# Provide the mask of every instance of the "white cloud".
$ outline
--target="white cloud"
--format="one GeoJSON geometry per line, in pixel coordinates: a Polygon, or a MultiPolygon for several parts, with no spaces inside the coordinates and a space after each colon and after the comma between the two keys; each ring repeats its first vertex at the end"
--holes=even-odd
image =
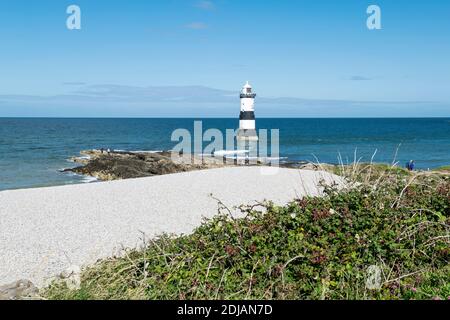
{"type": "Polygon", "coordinates": [[[350,80],[355,81],[369,81],[374,79],[372,78],[364,76],[356,75],[355,75],[351,77],[350,76],[350,80]]]}
{"type": "Polygon", "coordinates": [[[202,22],[192,22],[194,23],[187,24],[185,27],[189,29],[198,30],[203,30],[208,28],[208,25],[202,22]]]}
{"type": "Polygon", "coordinates": [[[198,9],[206,10],[210,11],[215,9],[215,6],[213,2],[212,1],[202,0],[203,1],[198,1],[195,5],[195,7],[200,8],[198,9]]]}

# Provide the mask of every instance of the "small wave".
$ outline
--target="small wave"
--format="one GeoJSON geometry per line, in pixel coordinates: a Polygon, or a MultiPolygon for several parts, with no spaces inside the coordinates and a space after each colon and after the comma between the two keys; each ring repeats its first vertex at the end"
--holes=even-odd
{"type": "Polygon", "coordinates": [[[259,160],[262,158],[256,157],[247,157],[243,156],[227,157],[227,156],[224,158],[229,159],[244,160],[259,160]]]}
{"type": "Polygon", "coordinates": [[[84,183],[88,183],[97,182],[100,180],[95,177],[79,174],[75,172],[71,171],[63,171],[71,168],[64,168],[66,169],[61,169],[60,172],[68,176],[68,177],[72,177],[81,178],[81,182],[84,183]]]}
{"type": "Polygon", "coordinates": [[[282,161],[289,159],[286,157],[255,157],[239,156],[229,157],[231,156],[227,156],[224,158],[234,160],[232,159],[239,160],[257,160],[263,162],[282,161]]]}
{"type": "Polygon", "coordinates": [[[287,157],[267,157],[263,158],[260,159],[264,160],[272,161],[275,160],[286,160],[289,158],[287,157]]]}
{"type": "Polygon", "coordinates": [[[76,163],[75,159],[84,160],[91,160],[91,156],[87,155],[84,155],[75,157],[68,158],[67,157],[66,162],[72,163],[76,163]]]}
{"type": "Polygon", "coordinates": [[[91,176],[81,176],[83,177],[82,182],[85,183],[90,183],[97,182],[100,180],[96,178],[91,176]]]}
{"type": "Polygon", "coordinates": [[[220,156],[235,155],[240,155],[249,153],[249,151],[247,150],[221,150],[214,152],[215,157],[216,156],[220,156]]]}
{"type": "Polygon", "coordinates": [[[72,171],[67,171],[65,170],[69,170],[72,168],[63,168],[58,170],[59,172],[64,174],[68,176],[76,176],[79,174],[77,174],[72,171]]]}

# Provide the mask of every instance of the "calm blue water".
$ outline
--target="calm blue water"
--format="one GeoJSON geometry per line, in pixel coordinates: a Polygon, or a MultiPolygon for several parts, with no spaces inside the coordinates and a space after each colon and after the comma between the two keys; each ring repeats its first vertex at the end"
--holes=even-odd
{"type": "MultiPolygon", "coordinates": [[[[83,182],[85,178],[59,172],[60,169],[74,166],[66,159],[78,155],[80,150],[98,148],[108,148],[128,150],[168,150],[174,147],[176,143],[171,141],[171,134],[174,129],[185,128],[192,132],[194,119],[32,119],[0,118],[0,190],[77,183],[83,182]]],[[[314,155],[322,162],[337,163],[339,152],[345,161],[353,162],[355,149],[363,161],[369,161],[374,152],[378,150],[374,161],[392,163],[396,149],[400,145],[397,158],[401,165],[414,158],[418,168],[428,169],[450,164],[450,118],[438,119],[257,119],[258,128],[280,129],[280,155],[293,160],[302,160],[315,161],[314,155]]],[[[203,119],[203,129],[216,128],[223,130],[238,127],[238,119],[203,119]]]]}

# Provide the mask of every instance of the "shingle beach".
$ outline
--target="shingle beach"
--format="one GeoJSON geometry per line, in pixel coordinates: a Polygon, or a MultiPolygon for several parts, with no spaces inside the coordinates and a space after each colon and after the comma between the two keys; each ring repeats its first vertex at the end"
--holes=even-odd
{"type": "Polygon", "coordinates": [[[8,283],[19,279],[28,279],[40,287],[70,266],[83,266],[93,263],[99,259],[114,255],[123,247],[132,248],[141,245],[143,234],[148,238],[165,233],[176,234],[189,233],[201,224],[203,217],[211,218],[218,212],[218,199],[230,208],[244,204],[253,204],[257,201],[270,200],[277,204],[283,204],[305,195],[320,195],[322,189],[318,186],[320,181],[343,183],[341,178],[324,172],[281,168],[255,167],[229,167],[217,169],[205,170],[144,178],[44,188],[4,191],[0,192],[0,284],[8,283]]]}

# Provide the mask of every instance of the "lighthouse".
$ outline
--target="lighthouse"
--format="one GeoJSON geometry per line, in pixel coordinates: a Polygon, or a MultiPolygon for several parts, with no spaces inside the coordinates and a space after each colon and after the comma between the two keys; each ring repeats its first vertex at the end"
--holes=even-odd
{"type": "Polygon", "coordinates": [[[258,141],[258,138],[256,130],[255,111],[255,99],[256,95],[253,91],[251,86],[248,81],[244,85],[240,94],[240,101],[241,105],[240,110],[240,114],[239,129],[237,135],[237,140],[240,142],[253,142],[258,141]]]}

